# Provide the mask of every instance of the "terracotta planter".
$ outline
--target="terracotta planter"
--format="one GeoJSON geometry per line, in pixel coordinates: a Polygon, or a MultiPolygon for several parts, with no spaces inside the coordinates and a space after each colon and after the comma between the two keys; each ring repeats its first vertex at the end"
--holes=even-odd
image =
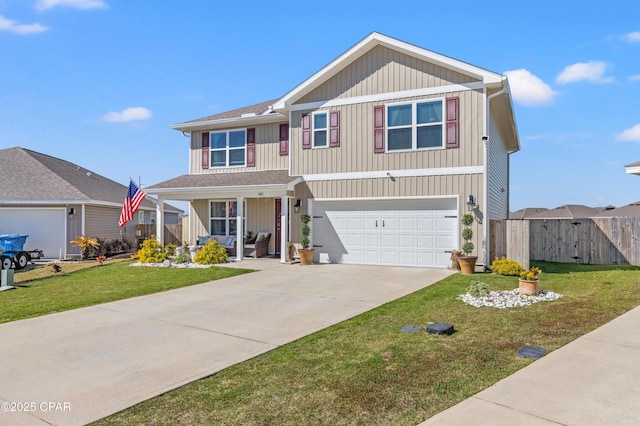
{"type": "Polygon", "coordinates": [[[310,265],[313,263],[312,261],[314,250],[315,249],[300,249],[299,248],[298,253],[300,257],[300,264],[303,265],[310,265]]]}
{"type": "Polygon", "coordinates": [[[457,259],[462,274],[475,274],[475,267],[478,256],[458,256],[457,259]]]}
{"type": "Polygon", "coordinates": [[[519,279],[519,294],[523,295],[527,295],[531,296],[532,295],[537,296],[539,293],[539,280],[531,280],[519,279]]]}

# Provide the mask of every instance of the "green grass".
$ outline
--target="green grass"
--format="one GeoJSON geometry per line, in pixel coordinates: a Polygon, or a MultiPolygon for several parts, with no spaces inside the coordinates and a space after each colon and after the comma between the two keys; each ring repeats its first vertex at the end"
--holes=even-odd
{"type": "Polygon", "coordinates": [[[96,266],[96,262],[62,264],[62,273],[54,274],[49,266],[44,266],[31,270],[14,273],[15,290],[0,292],[0,323],[12,321],[134,297],[211,281],[250,272],[250,270],[217,267],[205,268],[165,268],[131,267],[131,260],[108,261],[102,266],[96,266]]]}
{"type": "Polygon", "coordinates": [[[471,307],[456,299],[475,280],[486,282],[492,290],[517,288],[517,278],[483,274],[468,276],[457,274],[427,288],[354,318],[299,340],[148,401],[100,421],[99,425],[136,424],[199,425],[203,424],[318,425],[384,424],[414,425],[486,388],[533,361],[517,357],[516,353],[523,345],[535,345],[553,351],[640,304],[640,274],[635,266],[591,266],[542,263],[541,288],[561,293],[564,297],[556,301],[503,310],[471,307]],[[399,333],[400,328],[409,325],[424,326],[429,320],[453,323],[457,331],[450,336],[399,333]]]}

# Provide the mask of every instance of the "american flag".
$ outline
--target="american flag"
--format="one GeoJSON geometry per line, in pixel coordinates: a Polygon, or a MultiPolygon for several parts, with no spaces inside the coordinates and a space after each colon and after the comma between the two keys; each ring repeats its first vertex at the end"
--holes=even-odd
{"type": "Polygon", "coordinates": [[[133,181],[130,181],[130,183],[126,197],[123,206],[119,221],[118,223],[121,228],[129,221],[133,219],[133,216],[146,196],[144,192],[137,187],[133,181]]]}

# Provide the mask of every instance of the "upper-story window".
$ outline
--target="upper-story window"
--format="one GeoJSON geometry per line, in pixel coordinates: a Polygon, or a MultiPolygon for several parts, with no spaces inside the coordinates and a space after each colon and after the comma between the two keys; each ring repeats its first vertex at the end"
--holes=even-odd
{"type": "Polygon", "coordinates": [[[444,146],[443,118],[443,104],[442,100],[387,105],[387,151],[394,151],[415,150],[433,148],[439,148],[444,146]]]}
{"type": "Polygon", "coordinates": [[[327,135],[328,131],[328,127],[327,112],[319,112],[313,114],[313,148],[328,147],[327,135]]]}
{"type": "Polygon", "coordinates": [[[220,131],[210,132],[211,167],[221,167],[246,166],[246,155],[247,133],[244,128],[239,130],[220,131]]]}

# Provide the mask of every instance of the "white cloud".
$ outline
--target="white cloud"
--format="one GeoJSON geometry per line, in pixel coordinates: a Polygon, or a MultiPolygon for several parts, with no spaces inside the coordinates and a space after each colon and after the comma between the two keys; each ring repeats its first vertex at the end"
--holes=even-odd
{"type": "Polygon", "coordinates": [[[568,66],[557,76],[556,81],[561,84],[582,81],[584,80],[596,83],[609,83],[614,81],[613,77],[605,77],[604,75],[608,67],[608,63],[601,61],[590,61],[586,63],[578,63],[568,66]]]}
{"type": "Polygon", "coordinates": [[[0,16],[0,31],[4,31],[11,32],[19,34],[34,34],[43,32],[48,30],[48,28],[38,23],[30,24],[20,24],[15,21],[8,19],[1,15],[0,16]]]}
{"type": "Polygon", "coordinates": [[[640,81],[640,74],[635,74],[637,75],[632,75],[628,77],[628,80],[629,82],[640,81]]]}
{"type": "Polygon", "coordinates": [[[106,122],[117,123],[135,121],[140,121],[149,119],[152,117],[152,113],[147,108],[141,107],[133,107],[124,109],[120,112],[110,112],[106,114],[101,119],[106,122]]]}
{"type": "Polygon", "coordinates": [[[640,43],[640,31],[635,31],[637,32],[633,32],[625,34],[623,37],[625,40],[631,43],[640,43]]]}
{"type": "Polygon", "coordinates": [[[636,124],[636,125],[630,128],[625,130],[621,134],[616,135],[616,139],[622,141],[640,142],[640,124],[636,124]]]}
{"type": "Polygon", "coordinates": [[[517,69],[519,70],[506,71],[505,73],[509,79],[509,83],[513,97],[518,102],[526,106],[538,106],[552,104],[554,97],[559,93],[554,91],[551,87],[542,80],[525,69],[517,69]]]}
{"type": "Polygon", "coordinates": [[[58,6],[64,6],[79,9],[104,9],[109,7],[103,0],[38,0],[35,6],[36,10],[41,12],[52,8],[58,6]]]}

